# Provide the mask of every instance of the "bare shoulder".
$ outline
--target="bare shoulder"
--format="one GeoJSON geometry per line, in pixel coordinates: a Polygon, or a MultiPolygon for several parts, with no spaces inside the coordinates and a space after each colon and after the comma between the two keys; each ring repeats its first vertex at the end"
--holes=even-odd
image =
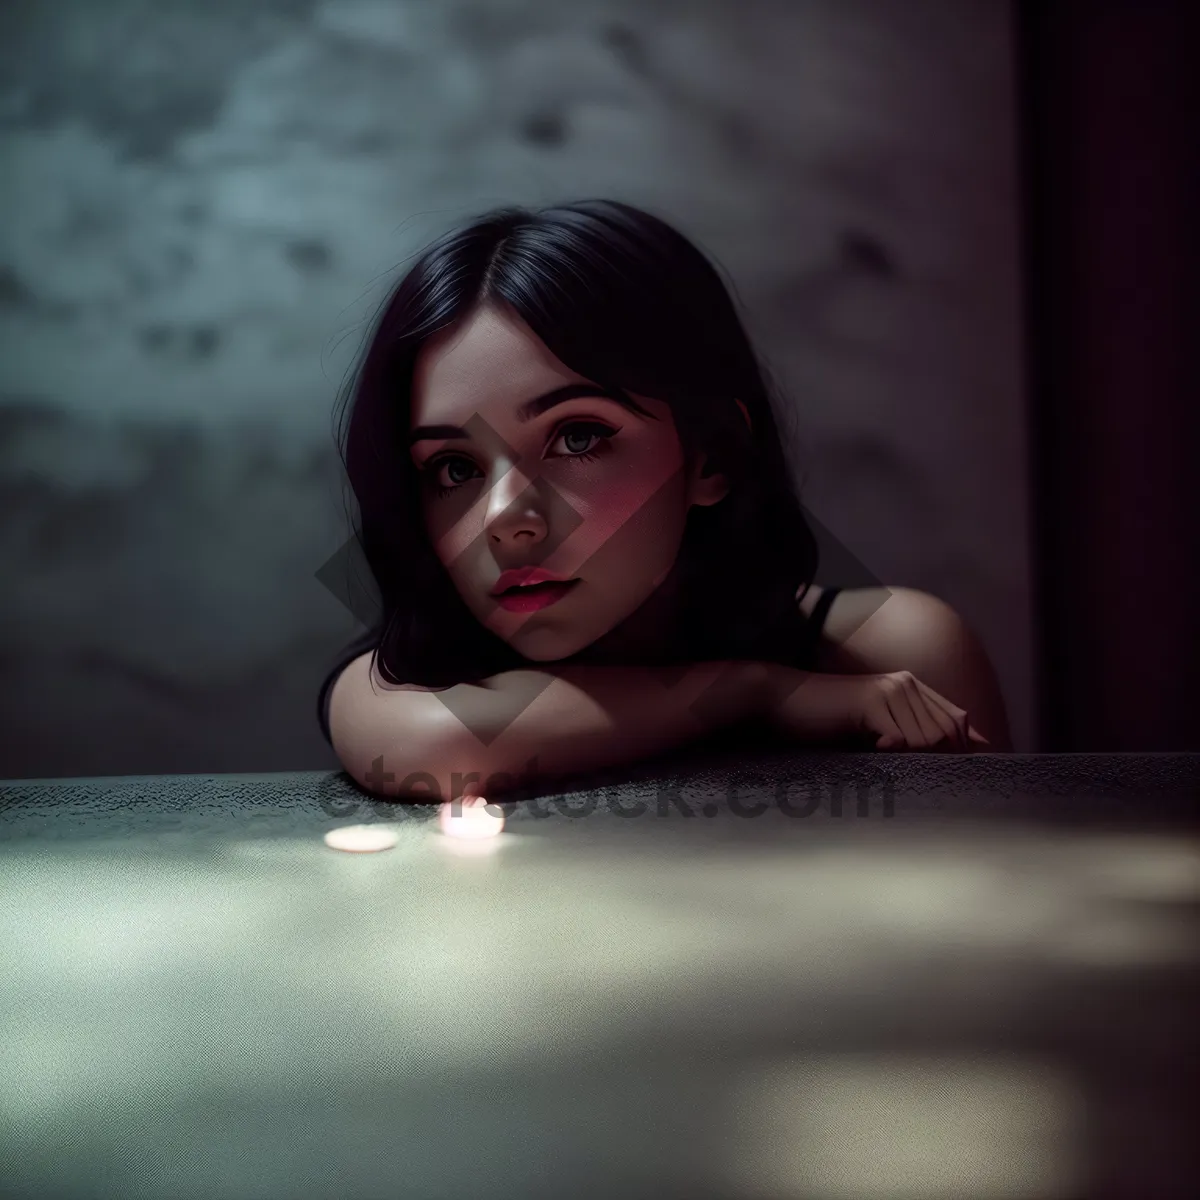
{"type": "Polygon", "coordinates": [[[364,705],[368,698],[391,692],[429,691],[414,684],[388,682],[379,672],[377,663],[372,664],[373,651],[366,651],[349,661],[338,674],[329,692],[329,719],[331,732],[335,745],[340,732],[344,732],[348,724],[362,722],[364,705]]]}
{"type": "MultiPolygon", "coordinates": [[[[930,593],[902,585],[840,589],[831,605],[822,628],[818,655],[841,664],[840,670],[851,672],[904,669],[898,666],[880,665],[911,653],[918,644],[934,644],[964,624],[950,605],[930,593]]],[[[802,613],[810,617],[825,589],[814,583],[799,604],[802,613]]]]}
{"type": "Polygon", "coordinates": [[[409,683],[393,683],[382,678],[369,650],[349,661],[331,687],[328,712],[331,746],[348,773],[368,790],[374,790],[368,778],[376,763],[384,762],[388,771],[402,772],[402,764],[412,762],[414,754],[428,756],[455,719],[445,704],[424,693],[436,690],[409,683]]]}
{"type": "Polygon", "coordinates": [[[444,690],[408,682],[393,683],[385,679],[379,671],[378,662],[372,663],[374,651],[367,651],[348,662],[340,673],[331,690],[330,697],[331,711],[340,687],[345,694],[367,690],[374,693],[387,692],[426,692],[444,690]]]}
{"type": "Polygon", "coordinates": [[[330,689],[327,705],[331,742],[336,750],[345,739],[345,733],[350,722],[356,718],[362,692],[374,677],[371,668],[371,652],[367,651],[351,660],[340,670],[330,689]]]}
{"type": "MultiPolygon", "coordinates": [[[[833,674],[889,673],[906,669],[930,687],[971,714],[973,724],[992,741],[995,750],[1012,750],[1004,702],[997,676],[979,637],[951,605],[929,592],[898,586],[846,589],[840,592],[830,606],[817,647],[815,670],[833,674]]],[[[806,616],[810,615],[824,590],[814,584],[799,603],[806,616]]]]}
{"type": "MultiPolygon", "coordinates": [[[[833,601],[826,616],[817,648],[817,669],[831,673],[855,673],[866,669],[860,661],[849,656],[846,651],[847,645],[883,607],[897,595],[912,589],[880,587],[842,588],[833,601]]],[[[814,608],[826,589],[814,583],[799,602],[799,607],[806,617],[811,617],[814,608]]]]}

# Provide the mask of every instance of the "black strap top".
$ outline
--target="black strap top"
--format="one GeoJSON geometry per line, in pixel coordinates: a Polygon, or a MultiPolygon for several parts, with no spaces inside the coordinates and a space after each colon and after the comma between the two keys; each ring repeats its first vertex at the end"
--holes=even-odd
{"type": "MultiPolygon", "coordinates": [[[[338,655],[334,665],[323,681],[318,695],[317,706],[318,721],[325,740],[332,745],[329,718],[330,697],[334,683],[348,664],[356,658],[378,647],[382,636],[382,627],[376,626],[357,635],[338,655]]],[[[815,605],[808,621],[809,632],[805,647],[805,661],[797,665],[805,669],[813,670],[817,645],[830,608],[841,588],[829,587],[824,590],[815,605]]]]}
{"type": "Polygon", "coordinates": [[[809,632],[806,644],[806,662],[800,665],[805,669],[812,670],[815,665],[816,650],[830,607],[842,588],[838,587],[829,587],[824,590],[814,606],[809,622],[809,632]]]}

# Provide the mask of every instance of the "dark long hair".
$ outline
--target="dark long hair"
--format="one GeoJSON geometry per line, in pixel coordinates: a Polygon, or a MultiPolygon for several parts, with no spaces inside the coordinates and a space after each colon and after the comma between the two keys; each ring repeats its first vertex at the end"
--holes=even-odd
{"type": "Polygon", "coordinates": [[[429,541],[420,510],[417,472],[408,455],[412,382],[416,357],[428,339],[487,301],[516,313],[560,361],[594,383],[656,398],[670,405],[687,462],[700,451],[731,483],[720,503],[690,509],[679,559],[682,612],[668,662],[735,658],[797,663],[807,651],[807,628],[795,597],[814,580],[818,552],[783,449],[768,371],[754,351],[720,273],[699,249],[665,221],[630,205],[608,200],[585,200],[532,210],[514,206],[495,209],[438,238],[420,254],[385,302],[351,383],[349,421],[339,420],[339,451],[360,512],[355,534],[383,605],[375,661],[384,680],[445,687],[530,663],[478,621],[464,604],[429,541]],[[744,403],[751,429],[737,406],[744,403]]]}

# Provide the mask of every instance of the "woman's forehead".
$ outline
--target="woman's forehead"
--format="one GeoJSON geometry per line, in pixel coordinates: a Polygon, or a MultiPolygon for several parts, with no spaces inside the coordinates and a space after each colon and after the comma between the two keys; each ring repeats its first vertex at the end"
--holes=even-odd
{"type": "Polygon", "coordinates": [[[414,370],[412,394],[412,424],[448,422],[461,425],[477,409],[512,406],[557,385],[583,379],[556,358],[520,319],[489,307],[479,310],[450,330],[440,333],[422,348],[414,370]]]}

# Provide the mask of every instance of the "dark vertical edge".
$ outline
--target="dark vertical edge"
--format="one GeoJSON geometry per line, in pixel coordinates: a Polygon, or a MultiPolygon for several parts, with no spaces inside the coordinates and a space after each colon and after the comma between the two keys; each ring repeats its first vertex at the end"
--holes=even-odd
{"type": "Polygon", "coordinates": [[[1030,470],[1037,748],[1040,752],[1194,751],[1200,744],[1200,721],[1194,696],[1200,646],[1200,543],[1191,513],[1200,393],[1198,385],[1197,253],[1200,114],[1194,47],[1200,44],[1200,2],[1122,0],[1014,0],[1025,387],[1030,470]]]}
{"type": "Polygon", "coordinates": [[[1061,487],[1064,458],[1055,399],[1063,393],[1053,385],[1061,373],[1055,357],[1055,313],[1060,300],[1054,293],[1058,280],[1052,268],[1051,201],[1053,182],[1053,54],[1050,28],[1054,19],[1044,0],[1012,0],[1016,118],[1024,390],[1031,487],[1030,524],[1027,533],[1032,558],[1034,686],[1034,752],[1045,753],[1072,749],[1067,719],[1069,666],[1060,607],[1065,587],[1063,550],[1055,499],[1056,486],[1061,487]]]}

